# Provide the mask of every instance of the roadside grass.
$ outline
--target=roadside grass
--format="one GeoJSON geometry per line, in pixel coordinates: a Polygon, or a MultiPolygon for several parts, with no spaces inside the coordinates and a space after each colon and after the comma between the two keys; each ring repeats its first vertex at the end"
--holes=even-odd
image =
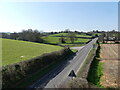
{"type": "Polygon", "coordinates": [[[78,51],[79,50],[73,49],[71,49],[73,53],[77,53],[78,51]]]}
{"type": "Polygon", "coordinates": [[[78,77],[80,77],[83,70],[87,63],[91,58],[94,54],[94,50],[96,49],[92,48],[85,61],[80,69],[77,74],[78,77]]]}
{"type": "Polygon", "coordinates": [[[103,63],[101,63],[99,59],[100,59],[100,46],[98,43],[98,48],[96,52],[96,56],[94,58],[92,62],[89,70],[87,79],[89,83],[93,84],[100,88],[104,88],[103,87],[100,83],[101,77],[103,74],[103,63]]]}
{"type": "MultiPolygon", "coordinates": [[[[101,77],[103,73],[103,63],[99,61],[100,53],[100,47],[98,43],[98,48],[96,52],[96,55],[95,52],[95,48],[92,48],[86,59],[81,68],[77,74],[78,78],[81,77],[82,77],[82,76],[86,78],[87,78],[87,80],[89,84],[90,85],[94,87],[94,85],[98,87],[99,88],[104,88],[100,83],[101,77]],[[86,71],[84,71],[87,64],[91,62],[88,61],[94,56],[95,55],[95,56],[92,61],[90,65],[90,70],[89,68],[88,75],[87,76],[83,76],[84,74],[82,74],[86,71]]],[[[97,45],[96,43],[95,45],[97,45]]]]}
{"type": "Polygon", "coordinates": [[[15,40],[7,39],[2,39],[2,65],[4,66],[10,64],[12,64],[26,60],[39,56],[45,53],[49,53],[55,51],[61,50],[63,48],[59,46],[51,45],[43,44],[30,42],[24,41],[15,40]]]}
{"type": "Polygon", "coordinates": [[[15,88],[26,88],[31,85],[42,77],[48,73],[53,69],[58,66],[66,60],[72,55],[78,51],[73,49],[72,49],[70,53],[68,54],[70,55],[67,55],[64,57],[59,58],[59,60],[48,65],[44,68],[37,72],[29,76],[27,76],[29,77],[23,80],[15,86],[17,87],[15,88]],[[23,82],[24,82],[24,83],[23,84],[23,82]]]}
{"type": "Polygon", "coordinates": [[[89,82],[99,87],[104,87],[100,85],[100,80],[102,75],[103,67],[102,69],[103,63],[99,62],[99,60],[94,58],[94,60],[91,65],[90,72],[89,70],[88,79],[87,77],[88,82],[89,82]]]}

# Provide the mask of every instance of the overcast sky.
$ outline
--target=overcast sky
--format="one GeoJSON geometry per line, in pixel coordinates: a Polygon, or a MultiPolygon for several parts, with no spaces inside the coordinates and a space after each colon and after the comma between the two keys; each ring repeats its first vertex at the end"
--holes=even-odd
{"type": "Polygon", "coordinates": [[[37,29],[40,31],[48,32],[51,31],[59,31],[64,30],[68,28],[71,30],[83,31],[102,30],[109,30],[109,31],[114,29],[117,30],[118,28],[118,3],[116,2],[5,2],[4,3],[0,3],[0,32],[18,32],[24,29],[37,29]]]}

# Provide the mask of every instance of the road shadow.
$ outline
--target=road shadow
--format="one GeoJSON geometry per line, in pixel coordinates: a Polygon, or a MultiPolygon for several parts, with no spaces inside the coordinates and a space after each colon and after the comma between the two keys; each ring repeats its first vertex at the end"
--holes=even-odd
{"type": "Polygon", "coordinates": [[[68,58],[66,59],[68,60],[66,60],[58,66],[51,71],[47,74],[45,75],[41,78],[40,78],[38,82],[26,89],[29,90],[40,90],[44,88],[48,83],[48,82],[58,75],[62,70],[70,64],[70,61],[75,60],[73,59],[76,55],[76,53],[74,54],[68,58]]]}

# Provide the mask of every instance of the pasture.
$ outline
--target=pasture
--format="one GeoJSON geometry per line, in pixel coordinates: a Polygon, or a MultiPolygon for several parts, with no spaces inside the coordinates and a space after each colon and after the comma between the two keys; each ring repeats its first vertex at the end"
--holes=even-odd
{"type": "MultiPolygon", "coordinates": [[[[58,37],[63,36],[67,36],[69,34],[67,33],[60,33],[56,34],[52,34],[48,36],[56,37],[57,36],[58,37]]],[[[76,34],[77,37],[93,37],[85,34],[76,34]]]]}
{"type": "Polygon", "coordinates": [[[43,44],[31,42],[23,41],[16,40],[6,39],[2,39],[2,65],[4,66],[10,64],[12,64],[26,60],[39,56],[45,53],[49,53],[55,51],[57,51],[63,48],[59,46],[58,46],[43,44]]]}
{"type": "MultiPolygon", "coordinates": [[[[45,40],[46,43],[58,44],[61,44],[59,39],[61,38],[59,37],[54,37],[49,36],[45,37],[41,37],[45,40]]],[[[75,40],[73,44],[78,44],[82,44],[80,43],[84,44],[90,40],[90,39],[77,38],[76,42],[75,40]]],[[[65,45],[70,44],[72,44],[70,41],[71,40],[69,40],[66,38],[65,37],[66,41],[65,45]]]]}

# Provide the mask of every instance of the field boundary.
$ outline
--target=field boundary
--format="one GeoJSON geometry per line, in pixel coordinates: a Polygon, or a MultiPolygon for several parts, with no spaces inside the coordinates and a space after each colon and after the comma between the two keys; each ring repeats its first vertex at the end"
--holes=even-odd
{"type": "MultiPolygon", "coordinates": [[[[80,36],[76,37],[77,38],[88,39],[93,39],[93,37],[78,37],[80,36]]],[[[53,37],[68,37],[66,36],[50,36],[53,37]]]]}
{"type": "Polygon", "coordinates": [[[100,83],[101,76],[103,75],[103,63],[100,62],[100,47],[101,49],[99,42],[98,45],[98,49],[97,47],[96,53],[91,63],[87,77],[87,81],[88,81],[90,85],[93,85],[100,88],[101,87],[103,87],[100,83]]]}
{"type": "Polygon", "coordinates": [[[68,48],[64,48],[66,49],[63,49],[59,51],[51,52],[53,53],[43,54],[42,56],[34,58],[35,59],[32,59],[18,63],[10,65],[5,66],[2,68],[3,82],[3,88],[8,88],[6,87],[13,88],[16,86],[16,82],[19,82],[27,77],[32,74],[38,71],[39,69],[39,71],[44,68],[50,64],[55,63],[53,62],[57,62],[63,58],[64,58],[70,54],[70,53],[74,53],[68,48]],[[12,83],[9,83],[10,82],[12,83]]]}

